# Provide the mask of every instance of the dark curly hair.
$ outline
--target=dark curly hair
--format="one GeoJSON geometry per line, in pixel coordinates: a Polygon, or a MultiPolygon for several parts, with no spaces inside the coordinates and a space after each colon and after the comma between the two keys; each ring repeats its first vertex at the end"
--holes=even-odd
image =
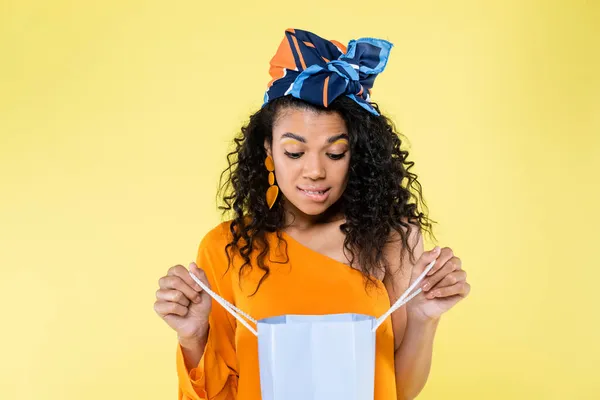
{"type": "MultiPolygon", "coordinates": [[[[270,267],[264,263],[269,255],[269,245],[265,236],[267,232],[276,232],[279,240],[286,241],[280,234],[285,222],[282,201],[277,201],[272,209],[268,208],[265,195],[269,185],[264,162],[267,155],[264,145],[265,139],[272,143],[272,128],[282,109],[293,108],[331,113],[336,111],[344,120],[348,130],[351,159],[347,187],[335,206],[341,209],[347,221],[339,227],[345,235],[344,247],[349,256],[350,265],[361,271],[367,281],[372,283],[376,272],[391,273],[383,255],[384,245],[389,241],[392,231],[398,232],[404,249],[409,247],[408,238],[412,225],[433,237],[432,222],[426,214],[427,209],[417,175],[411,172],[414,162],[408,160],[408,151],[401,149],[402,142],[391,120],[382,115],[375,116],[346,96],[340,96],[326,108],[289,96],[273,100],[251,116],[248,124],[241,128],[241,135],[234,139],[235,149],[227,155],[228,167],[221,174],[217,198],[224,203],[218,207],[231,221],[230,227],[232,239],[225,248],[230,266],[233,257],[240,255],[244,261],[239,271],[240,281],[245,268],[252,268],[250,256],[255,249],[259,251],[257,265],[264,272],[253,295],[270,273],[270,267]]],[[[413,246],[409,252],[411,261],[415,263],[413,246]]],[[[379,106],[375,103],[370,104],[379,112],[379,106]]]]}

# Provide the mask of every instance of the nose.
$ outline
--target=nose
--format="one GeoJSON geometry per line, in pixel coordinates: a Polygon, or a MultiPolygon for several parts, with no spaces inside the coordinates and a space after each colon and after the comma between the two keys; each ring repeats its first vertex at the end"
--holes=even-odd
{"type": "Polygon", "coordinates": [[[326,171],[318,153],[311,156],[307,155],[304,156],[305,161],[303,171],[303,177],[313,180],[324,179],[326,175],[326,171]]]}

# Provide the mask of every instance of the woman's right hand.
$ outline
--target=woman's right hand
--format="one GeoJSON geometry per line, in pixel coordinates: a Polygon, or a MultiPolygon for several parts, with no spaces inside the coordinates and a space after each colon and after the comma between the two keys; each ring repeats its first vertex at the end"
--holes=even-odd
{"type": "Polygon", "coordinates": [[[212,300],[210,296],[193,280],[189,273],[193,273],[197,278],[210,288],[206,275],[195,263],[190,263],[190,271],[181,265],[175,265],[168,270],[167,274],[159,279],[159,288],[156,293],[156,300],[154,304],[154,310],[169,326],[177,332],[180,341],[201,340],[206,338],[208,331],[212,300]]]}

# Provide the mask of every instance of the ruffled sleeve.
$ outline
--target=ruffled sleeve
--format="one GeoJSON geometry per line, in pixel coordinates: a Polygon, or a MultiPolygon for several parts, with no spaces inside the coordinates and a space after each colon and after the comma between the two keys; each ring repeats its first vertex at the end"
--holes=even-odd
{"type": "MultiPolygon", "coordinates": [[[[238,381],[237,362],[235,347],[235,319],[213,300],[212,309],[209,319],[210,328],[206,347],[197,367],[188,371],[185,364],[181,347],[177,344],[176,362],[179,387],[178,400],[235,400],[237,396],[237,385],[238,381]]],[[[199,247],[196,261],[197,265],[205,271],[212,289],[229,302],[234,303],[229,272],[225,273],[227,269],[227,258],[225,254],[225,246],[227,242],[227,230],[222,223],[206,235],[202,240],[199,247]]]]}

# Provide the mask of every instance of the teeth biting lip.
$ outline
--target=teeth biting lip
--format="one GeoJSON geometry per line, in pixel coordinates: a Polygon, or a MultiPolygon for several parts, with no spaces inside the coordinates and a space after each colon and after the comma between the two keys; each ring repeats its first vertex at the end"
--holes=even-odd
{"type": "Polygon", "coordinates": [[[300,188],[297,188],[300,190],[306,193],[311,194],[321,194],[321,195],[326,193],[331,189],[329,188],[322,190],[312,190],[300,188]]]}

